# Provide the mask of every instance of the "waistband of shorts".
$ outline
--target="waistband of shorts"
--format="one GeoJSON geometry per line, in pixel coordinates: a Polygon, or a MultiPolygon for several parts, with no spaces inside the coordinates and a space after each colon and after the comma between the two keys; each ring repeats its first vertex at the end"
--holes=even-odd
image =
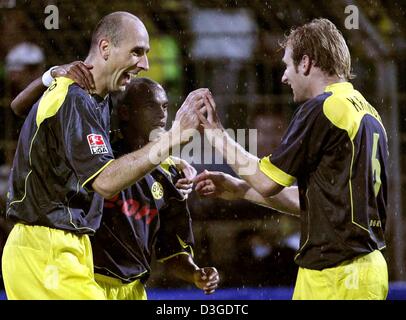
{"type": "Polygon", "coordinates": [[[130,282],[126,282],[119,279],[115,277],[108,276],[98,273],[95,272],[94,275],[96,281],[100,281],[108,284],[114,286],[130,285],[135,285],[138,283],[140,283],[144,285],[145,281],[141,278],[136,279],[130,282]]]}

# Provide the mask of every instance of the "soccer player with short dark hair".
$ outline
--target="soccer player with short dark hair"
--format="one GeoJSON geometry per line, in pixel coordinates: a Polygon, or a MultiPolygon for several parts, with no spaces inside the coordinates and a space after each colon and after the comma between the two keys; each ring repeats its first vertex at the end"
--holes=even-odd
{"type": "MultiPolygon", "coordinates": [[[[146,299],[144,284],[149,278],[151,270],[150,262],[153,252],[159,261],[168,265],[167,269],[176,276],[201,288],[206,294],[213,293],[219,282],[219,275],[216,269],[212,267],[198,268],[193,259],[193,241],[192,222],[186,200],[188,196],[177,189],[179,181],[192,187],[190,178],[186,179],[183,173],[178,170],[173,158],[168,158],[162,164],[129,187],[104,203],[104,212],[100,228],[92,239],[96,282],[106,291],[108,299],[146,299]]],[[[158,135],[166,130],[168,99],[164,88],[154,81],[146,78],[137,78],[131,80],[125,91],[113,97],[114,108],[117,112],[122,138],[112,145],[117,157],[142,147],[149,142],[151,131],[158,135]]]]}
{"type": "MultiPolygon", "coordinates": [[[[197,177],[197,189],[202,195],[229,198],[242,198],[272,207],[278,210],[299,215],[301,220],[301,242],[294,260],[299,266],[293,299],[385,299],[388,291],[388,279],[387,264],[381,252],[385,247],[384,233],[386,220],[388,143],[386,133],[379,114],[351,84],[351,57],[343,36],[333,23],[326,19],[315,19],[309,23],[292,30],[283,44],[285,50],[283,60],[286,67],[281,81],[292,88],[294,101],[303,103],[297,110],[279,146],[272,154],[260,160],[242,149],[223,130],[207,131],[209,139],[225,147],[219,149],[227,159],[229,153],[236,152],[236,163],[229,163],[237,173],[249,163],[254,170],[250,173],[240,175],[243,180],[217,172],[212,173],[206,172],[197,177]],[[296,180],[298,187],[291,187],[296,180]]],[[[211,100],[212,108],[208,108],[207,119],[201,114],[201,120],[206,128],[222,128],[211,100]]]]}

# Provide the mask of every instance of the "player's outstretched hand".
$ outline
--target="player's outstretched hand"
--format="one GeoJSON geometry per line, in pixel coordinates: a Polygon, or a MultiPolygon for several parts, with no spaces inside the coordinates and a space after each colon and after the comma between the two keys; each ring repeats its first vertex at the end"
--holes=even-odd
{"type": "Polygon", "coordinates": [[[65,77],[69,78],[74,81],[80,86],[84,89],[91,93],[95,92],[95,85],[92,73],[89,71],[94,67],[81,61],[74,61],[74,62],[59,66],[55,68],[51,71],[51,75],[53,78],[60,77],[65,77]]]}
{"type": "Polygon", "coordinates": [[[243,181],[228,174],[222,172],[214,171],[209,171],[205,170],[195,177],[195,190],[201,197],[214,198],[221,198],[227,200],[232,200],[243,199],[246,192],[247,192],[248,188],[247,184],[243,181]]]}
{"type": "Polygon", "coordinates": [[[193,190],[193,181],[197,174],[197,172],[195,168],[186,161],[180,158],[175,157],[171,156],[176,164],[176,166],[179,170],[183,172],[184,176],[184,178],[179,179],[176,183],[175,185],[179,191],[183,194],[186,199],[193,190]]]}
{"type": "Polygon", "coordinates": [[[178,111],[177,111],[174,123],[171,129],[173,135],[172,138],[174,139],[178,139],[180,143],[187,143],[193,135],[195,131],[199,126],[200,122],[198,116],[198,112],[205,112],[200,109],[205,108],[204,99],[209,93],[209,90],[206,88],[201,88],[191,92],[186,99],[178,111]]]}
{"type": "Polygon", "coordinates": [[[194,283],[198,288],[203,290],[205,294],[210,294],[214,293],[220,281],[220,277],[218,271],[213,267],[203,267],[195,271],[193,276],[194,278],[194,283]]]}
{"type": "Polygon", "coordinates": [[[209,94],[205,95],[204,98],[204,107],[196,111],[202,127],[207,130],[208,129],[223,129],[221,122],[216,110],[216,105],[213,97],[211,93],[209,91],[209,94]]]}

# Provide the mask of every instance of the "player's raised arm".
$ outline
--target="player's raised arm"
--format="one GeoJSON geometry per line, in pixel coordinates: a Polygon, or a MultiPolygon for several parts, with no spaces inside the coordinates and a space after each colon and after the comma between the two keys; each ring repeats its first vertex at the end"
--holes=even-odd
{"type": "Polygon", "coordinates": [[[63,65],[53,67],[46,72],[45,72],[43,76],[33,81],[21,92],[17,96],[11,103],[11,107],[13,111],[17,116],[24,117],[28,114],[31,108],[49,86],[54,78],[63,76],[73,80],[83,88],[90,92],[94,91],[94,82],[93,77],[89,70],[93,68],[92,66],[81,61],[77,61],[63,65]]]}
{"type": "Polygon", "coordinates": [[[128,187],[140,179],[152,170],[169,156],[172,149],[188,142],[199,125],[198,113],[200,109],[204,107],[204,97],[209,94],[209,90],[205,88],[201,88],[191,92],[177,112],[172,128],[168,131],[163,133],[154,141],[150,142],[140,149],[119,158],[111,162],[95,179],[92,184],[93,189],[105,198],[110,199],[120,191],[128,187]]]}
{"type": "Polygon", "coordinates": [[[264,197],[267,198],[280,192],[284,187],[265,175],[259,168],[259,159],[247,151],[227,134],[222,125],[216,111],[216,106],[213,98],[210,93],[205,99],[205,108],[200,111],[198,115],[204,129],[209,142],[222,154],[225,159],[232,158],[233,162],[227,161],[227,162],[237,174],[259,193],[264,197]]]}

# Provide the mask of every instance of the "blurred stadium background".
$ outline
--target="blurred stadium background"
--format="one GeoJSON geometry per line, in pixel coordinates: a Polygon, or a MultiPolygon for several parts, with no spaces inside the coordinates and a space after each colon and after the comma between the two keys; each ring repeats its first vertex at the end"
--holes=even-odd
{"type": "MultiPolygon", "coordinates": [[[[167,90],[171,101],[170,120],[189,91],[202,86],[210,88],[214,94],[226,128],[255,128],[259,130],[257,155],[262,156],[271,152],[280,138],[295,108],[289,88],[282,85],[280,81],[283,71],[278,42],[291,27],[318,17],[325,17],[333,21],[344,34],[351,51],[354,71],[357,76],[353,83],[380,112],[388,133],[390,148],[390,184],[386,255],[390,271],[390,299],[406,299],[405,216],[403,206],[406,193],[406,25],[406,1],[360,0],[313,1],[263,0],[188,0],[114,1],[0,0],[0,119],[0,211],[4,213],[7,178],[22,121],[10,112],[9,104],[18,92],[50,66],[85,58],[93,29],[100,18],[110,12],[120,10],[130,11],[139,16],[147,26],[151,37],[150,71],[140,74],[162,83],[167,90]],[[59,12],[59,28],[48,30],[43,23],[50,13],[43,12],[48,5],[56,5],[59,12]],[[345,22],[349,14],[344,8],[353,4],[359,11],[359,29],[346,29],[345,22]],[[27,43],[16,50],[16,45],[27,43]]],[[[297,269],[293,261],[293,253],[298,245],[299,224],[297,220],[270,210],[243,202],[209,201],[192,196],[190,202],[196,241],[195,253],[197,262],[202,266],[216,265],[222,277],[221,290],[209,299],[290,299],[297,269]]],[[[151,299],[203,299],[207,297],[181,282],[166,276],[161,265],[154,263],[155,270],[148,284],[151,299]]],[[[5,221],[0,219],[0,244],[4,239],[5,221]]],[[[210,169],[231,170],[225,165],[209,165],[210,169]]],[[[203,165],[196,163],[198,171],[203,170],[203,165]]]]}

